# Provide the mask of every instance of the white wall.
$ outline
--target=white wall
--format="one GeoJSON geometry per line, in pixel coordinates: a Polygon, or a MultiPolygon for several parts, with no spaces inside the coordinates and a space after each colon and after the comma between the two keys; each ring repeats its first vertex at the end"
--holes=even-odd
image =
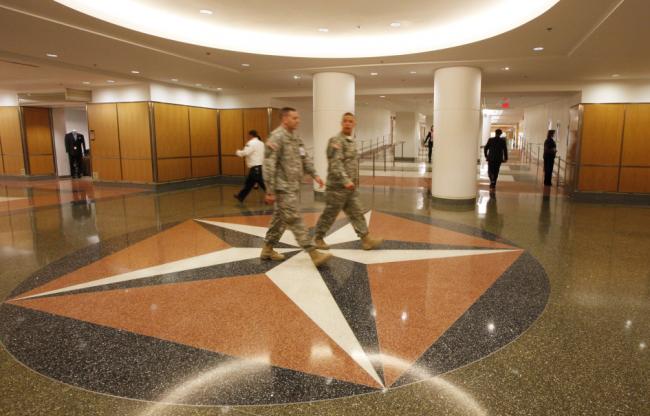
{"type": "Polygon", "coordinates": [[[580,96],[576,95],[552,102],[531,107],[524,109],[524,137],[526,143],[531,143],[542,144],[546,138],[549,129],[556,129],[556,140],[558,147],[558,155],[564,158],[566,154],[568,134],[569,119],[570,119],[569,109],[580,102],[580,96]]]}
{"type": "Polygon", "coordinates": [[[0,106],[16,106],[18,105],[18,101],[17,92],[13,91],[0,90],[0,106]]]}
{"type": "Polygon", "coordinates": [[[650,81],[612,81],[610,82],[591,83],[583,86],[582,93],[582,103],[650,103],[650,81]]]}
{"type": "Polygon", "coordinates": [[[96,103],[134,102],[145,101],[150,101],[151,97],[150,88],[149,84],[136,84],[132,85],[96,88],[92,89],[92,102],[96,103]]]}
{"type": "MultiPolygon", "coordinates": [[[[420,114],[412,112],[396,112],[396,119],[394,137],[395,142],[398,143],[405,140],[403,147],[403,156],[409,158],[415,158],[418,154],[418,148],[416,145],[419,139],[419,134],[420,114]]],[[[400,156],[400,151],[397,151],[397,155],[400,156]]]]}
{"type": "Polygon", "coordinates": [[[166,103],[192,106],[210,108],[227,108],[222,105],[220,95],[215,93],[194,89],[161,84],[150,84],[150,97],[152,101],[166,103]]]}
{"type": "Polygon", "coordinates": [[[385,138],[387,144],[390,140],[391,122],[391,111],[383,108],[363,107],[357,106],[355,110],[356,120],[357,120],[356,135],[357,139],[367,141],[385,138]]]}
{"type": "Polygon", "coordinates": [[[85,109],[77,108],[56,108],[52,110],[54,134],[55,153],[57,162],[57,176],[67,176],[71,174],[69,166],[68,156],[65,149],[65,134],[75,129],[79,133],[84,135],[87,150],[89,147],[89,139],[87,119],[87,113],[85,109]]]}

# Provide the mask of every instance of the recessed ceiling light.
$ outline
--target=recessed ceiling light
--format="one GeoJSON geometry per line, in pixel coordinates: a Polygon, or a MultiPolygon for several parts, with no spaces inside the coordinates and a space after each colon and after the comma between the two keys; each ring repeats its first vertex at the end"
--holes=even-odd
{"type": "Polygon", "coordinates": [[[220,87],[219,87],[215,89],[218,91],[222,91],[224,89],[220,87]]]}
{"type": "Polygon", "coordinates": [[[134,74],[140,74],[140,71],[136,70],[132,70],[131,73],[134,74]]]}
{"type": "Polygon", "coordinates": [[[376,72],[371,72],[370,75],[372,76],[376,76],[379,74],[376,72]]]}
{"type": "Polygon", "coordinates": [[[417,74],[417,71],[410,71],[410,74],[417,74]]]}
{"type": "Polygon", "coordinates": [[[382,95],[380,96],[378,97],[380,98],[386,98],[386,96],[382,95]]]}
{"type": "Polygon", "coordinates": [[[250,64],[246,63],[242,63],[241,66],[244,67],[250,67],[250,64]]]}
{"type": "Polygon", "coordinates": [[[213,11],[208,9],[203,9],[199,10],[199,12],[200,14],[211,15],[213,14],[213,11]]]}
{"type": "Polygon", "coordinates": [[[176,82],[180,81],[176,78],[172,78],[171,81],[176,82]]]}
{"type": "Polygon", "coordinates": [[[318,28],[318,31],[324,33],[330,32],[329,31],[329,29],[327,28],[318,28]]]}
{"type": "Polygon", "coordinates": [[[504,67],[503,70],[505,71],[509,71],[510,69],[510,67],[504,67]]]}
{"type": "Polygon", "coordinates": [[[92,84],[88,81],[85,81],[81,83],[85,85],[89,85],[92,84]]]}
{"type": "Polygon", "coordinates": [[[105,82],[110,83],[115,83],[115,81],[113,80],[108,80],[105,82]]]}
{"type": "Polygon", "coordinates": [[[399,22],[392,22],[390,25],[391,27],[396,28],[401,27],[401,23],[399,22]]]}
{"type": "Polygon", "coordinates": [[[294,74],[293,79],[297,80],[301,79],[301,76],[299,75],[295,75],[294,74]]]}
{"type": "Polygon", "coordinates": [[[197,87],[201,87],[203,85],[199,83],[198,83],[194,85],[197,87]]]}
{"type": "Polygon", "coordinates": [[[612,74],[611,76],[615,78],[620,77],[620,74],[612,74]]]}
{"type": "Polygon", "coordinates": [[[52,58],[58,58],[58,55],[53,53],[46,53],[46,56],[52,58]]]}
{"type": "Polygon", "coordinates": [[[543,51],[544,49],[544,47],[538,46],[539,47],[535,47],[534,46],[533,51],[543,51]]]}

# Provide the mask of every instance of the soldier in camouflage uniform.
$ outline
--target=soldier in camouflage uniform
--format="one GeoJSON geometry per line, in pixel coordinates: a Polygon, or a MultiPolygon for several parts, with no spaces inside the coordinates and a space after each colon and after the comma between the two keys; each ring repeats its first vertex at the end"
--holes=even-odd
{"type": "Polygon", "coordinates": [[[342,131],[336,136],[330,138],[327,149],[328,167],[328,172],[326,194],[326,207],[317,224],[315,234],[315,244],[317,248],[324,250],[330,249],[324,240],[324,236],[331,227],[342,209],[349,219],[355,231],[361,240],[363,249],[368,250],[378,247],[384,240],[375,239],[370,236],[361,205],[359,193],[356,189],[355,182],[358,182],[357,171],[358,158],[355,140],[351,137],[356,123],[354,115],[350,113],[345,113],[342,119],[342,131]]]}
{"type": "Polygon", "coordinates": [[[331,258],[330,254],[318,252],[315,247],[298,210],[300,186],[304,173],[308,173],[322,188],[323,180],[317,175],[310,157],[305,151],[303,142],[294,132],[300,121],[297,111],[289,107],[281,109],[282,125],[273,131],[267,142],[263,173],[267,188],[266,203],[275,205],[272,221],[266,235],[264,248],[261,253],[261,259],[279,261],[284,260],[285,256],[273,250],[273,246],[278,243],[287,227],[291,230],[300,246],[309,253],[315,265],[319,266],[331,258]]]}

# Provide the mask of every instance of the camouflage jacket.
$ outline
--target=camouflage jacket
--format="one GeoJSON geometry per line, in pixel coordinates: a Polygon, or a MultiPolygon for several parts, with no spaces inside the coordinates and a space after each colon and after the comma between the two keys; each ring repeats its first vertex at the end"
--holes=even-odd
{"type": "Polygon", "coordinates": [[[310,157],[304,148],[304,144],[298,135],[291,133],[281,126],[272,132],[267,142],[263,172],[264,179],[267,189],[267,193],[274,193],[278,192],[291,193],[299,191],[301,182],[305,173],[315,178],[317,175],[310,157]]]}
{"type": "Polygon", "coordinates": [[[358,178],[357,171],[357,162],[358,158],[356,144],[355,140],[346,136],[342,132],[337,135],[329,139],[327,150],[328,168],[327,186],[334,187],[341,187],[349,183],[356,183],[358,178]]]}

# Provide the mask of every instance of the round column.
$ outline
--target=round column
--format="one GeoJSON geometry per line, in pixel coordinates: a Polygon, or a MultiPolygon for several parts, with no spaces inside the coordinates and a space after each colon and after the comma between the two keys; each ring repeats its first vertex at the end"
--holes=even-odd
{"type": "MultiPolygon", "coordinates": [[[[341,120],[344,112],[355,112],[355,79],[353,75],[343,73],[326,72],[316,74],[313,78],[313,137],[314,143],[313,154],[314,164],[317,172],[325,181],[327,173],[327,164],[326,149],[329,138],[337,134],[341,129],[341,120]]],[[[319,189],[316,183],[314,190],[323,192],[325,188],[319,189]]]]}
{"type": "Polygon", "coordinates": [[[434,124],[435,128],[434,153],[432,172],[432,196],[436,199],[454,202],[471,202],[476,199],[477,185],[477,155],[476,148],[480,130],[480,116],[481,73],[480,69],[469,67],[453,67],[440,69],[435,72],[434,87],[434,124]]]}

